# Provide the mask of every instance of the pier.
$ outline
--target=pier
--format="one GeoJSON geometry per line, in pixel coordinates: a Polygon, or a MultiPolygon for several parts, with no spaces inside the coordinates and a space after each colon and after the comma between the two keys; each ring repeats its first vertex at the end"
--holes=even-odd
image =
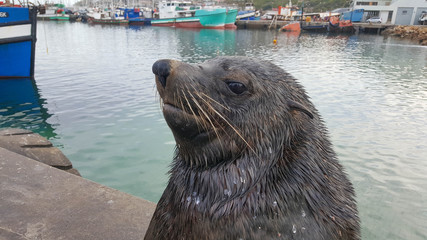
{"type": "Polygon", "coordinates": [[[39,239],[67,239],[71,240],[80,239],[143,239],[156,205],[148,201],[96,183],[80,177],[77,170],[73,169],[71,164],[59,149],[53,147],[51,143],[39,135],[25,130],[8,129],[0,131],[0,239],[14,240],[39,239]]]}
{"type": "MultiPolygon", "coordinates": [[[[291,22],[287,21],[264,20],[236,20],[236,24],[239,29],[279,29],[284,26],[291,22]]],[[[379,24],[365,23],[361,23],[353,22],[353,27],[356,32],[363,30],[373,31],[379,33],[388,28],[397,26],[393,24],[379,24]]],[[[323,26],[325,27],[330,23],[326,22],[302,22],[303,26],[323,26]]]]}
{"type": "Polygon", "coordinates": [[[395,24],[390,24],[386,23],[382,24],[370,23],[360,23],[355,22],[354,21],[353,26],[357,34],[360,30],[364,30],[368,32],[375,32],[378,34],[379,34],[384,30],[388,28],[392,28],[396,26],[395,24]]]}

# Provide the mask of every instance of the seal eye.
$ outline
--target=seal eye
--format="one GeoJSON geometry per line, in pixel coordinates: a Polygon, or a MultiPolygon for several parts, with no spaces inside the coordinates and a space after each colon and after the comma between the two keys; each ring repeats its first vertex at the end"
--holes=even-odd
{"type": "Polygon", "coordinates": [[[241,94],[248,90],[247,89],[245,85],[239,82],[238,82],[228,81],[230,82],[226,82],[229,88],[233,93],[241,95],[239,94],[241,94]]]}

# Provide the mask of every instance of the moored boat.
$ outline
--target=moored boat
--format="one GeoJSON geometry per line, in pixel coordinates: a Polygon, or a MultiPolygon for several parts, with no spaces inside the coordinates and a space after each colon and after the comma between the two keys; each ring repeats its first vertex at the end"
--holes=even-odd
{"type": "Polygon", "coordinates": [[[99,24],[118,25],[127,25],[129,24],[129,20],[124,17],[122,12],[124,11],[122,9],[118,9],[114,11],[110,10],[106,11],[92,12],[88,13],[89,18],[88,19],[88,23],[95,24],[99,24]]]}
{"type": "Polygon", "coordinates": [[[37,8],[31,7],[6,7],[0,6],[0,78],[11,78],[34,77],[34,63],[35,55],[36,33],[36,20],[37,8]]]}
{"type": "Polygon", "coordinates": [[[43,6],[42,11],[39,11],[39,13],[36,17],[41,20],[56,21],[69,21],[70,17],[70,12],[68,9],[67,11],[64,9],[65,5],[61,4],[57,4],[53,5],[43,6]]]}
{"type": "Polygon", "coordinates": [[[151,25],[152,14],[152,10],[148,8],[133,8],[131,9],[125,9],[124,11],[125,19],[128,19],[129,21],[129,25],[145,26],[150,25],[151,25]]]}
{"type": "Polygon", "coordinates": [[[259,20],[259,17],[256,16],[256,12],[254,11],[239,11],[237,17],[236,15],[236,19],[241,20],[259,20]]]}
{"type": "Polygon", "coordinates": [[[280,29],[281,31],[294,32],[301,32],[301,23],[299,22],[293,21],[295,22],[292,22],[284,26],[280,29]]]}
{"type": "Polygon", "coordinates": [[[98,19],[94,18],[89,18],[88,21],[89,23],[96,24],[103,24],[120,25],[127,25],[129,24],[129,20],[125,19],[121,19],[107,18],[98,19]]]}
{"type": "Polygon", "coordinates": [[[227,29],[237,29],[237,25],[236,27],[235,23],[238,12],[238,10],[236,9],[228,9],[226,15],[225,23],[224,27],[227,29]]]}
{"type": "Polygon", "coordinates": [[[152,19],[151,24],[153,26],[165,26],[169,27],[190,28],[203,28],[220,29],[224,29],[225,25],[226,15],[227,11],[225,8],[221,8],[201,9],[200,7],[192,6],[190,2],[167,1],[169,2],[159,2],[159,8],[158,19],[152,19]]]}

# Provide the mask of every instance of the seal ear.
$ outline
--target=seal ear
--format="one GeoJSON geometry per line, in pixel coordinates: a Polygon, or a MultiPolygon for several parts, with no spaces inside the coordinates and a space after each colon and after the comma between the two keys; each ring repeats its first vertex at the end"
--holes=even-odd
{"type": "Polygon", "coordinates": [[[289,108],[292,110],[300,111],[304,113],[309,117],[310,117],[312,120],[314,116],[313,115],[308,109],[301,104],[297,102],[290,100],[288,100],[287,103],[289,108]]]}

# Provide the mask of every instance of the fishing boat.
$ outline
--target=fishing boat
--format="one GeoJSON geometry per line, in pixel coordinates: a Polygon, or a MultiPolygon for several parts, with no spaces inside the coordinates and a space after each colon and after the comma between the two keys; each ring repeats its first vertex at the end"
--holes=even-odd
{"type": "Polygon", "coordinates": [[[106,9],[104,10],[99,10],[93,11],[88,13],[89,18],[88,19],[88,23],[95,24],[120,25],[127,25],[129,24],[129,20],[124,18],[124,10],[122,9],[116,9],[114,10],[106,9]]]}
{"type": "MultiPolygon", "coordinates": [[[[253,11],[238,11],[238,16],[237,14],[236,19],[241,20],[259,20],[260,18],[261,17],[257,16],[257,12],[253,11]]],[[[259,16],[259,11],[258,14],[259,16]]]]}
{"type": "Polygon", "coordinates": [[[125,9],[124,11],[125,19],[128,19],[129,21],[129,25],[144,26],[151,25],[152,11],[151,9],[147,8],[134,8],[130,9],[125,9]]]}
{"type": "Polygon", "coordinates": [[[225,28],[225,23],[227,11],[225,8],[219,8],[201,9],[201,7],[191,5],[191,2],[168,1],[164,1],[159,3],[159,11],[157,14],[158,19],[152,19],[151,24],[153,26],[165,26],[169,27],[190,28],[200,28],[223,29],[225,28]]]}
{"type": "Polygon", "coordinates": [[[228,9],[226,13],[225,25],[223,26],[227,29],[237,29],[237,25],[236,27],[235,23],[238,12],[238,10],[236,9],[228,9]]]}
{"type": "Polygon", "coordinates": [[[50,17],[50,20],[57,21],[69,21],[70,17],[70,15],[66,13],[64,9],[59,9],[57,10],[55,15],[50,17]]]}
{"type": "Polygon", "coordinates": [[[245,7],[244,7],[243,11],[239,11],[238,14],[236,18],[239,20],[259,20],[260,18],[260,12],[255,10],[253,3],[245,3],[245,7]]]}
{"type": "Polygon", "coordinates": [[[294,21],[284,26],[280,29],[281,31],[292,32],[301,32],[301,23],[296,21],[294,21]]]}
{"type": "Polygon", "coordinates": [[[34,63],[35,55],[36,33],[36,22],[37,8],[33,7],[23,7],[19,6],[5,7],[4,5],[0,5],[0,78],[11,78],[34,77],[34,63]]]}
{"type": "Polygon", "coordinates": [[[70,17],[69,10],[65,11],[65,5],[61,4],[54,4],[56,5],[51,5],[43,6],[43,10],[38,12],[40,13],[37,15],[37,19],[43,20],[46,21],[69,21],[70,17]]]}

